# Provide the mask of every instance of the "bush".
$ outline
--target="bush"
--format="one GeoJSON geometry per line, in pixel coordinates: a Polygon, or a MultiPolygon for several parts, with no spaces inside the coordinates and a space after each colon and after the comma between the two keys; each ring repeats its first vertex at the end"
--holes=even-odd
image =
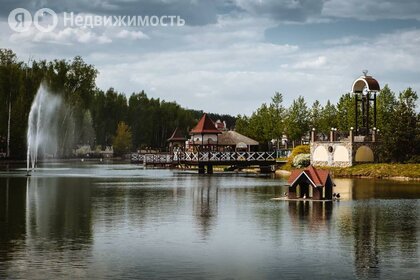
{"type": "Polygon", "coordinates": [[[300,154],[310,154],[310,149],[309,145],[298,145],[300,146],[296,146],[292,151],[290,157],[289,155],[288,163],[292,164],[295,157],[300,154]]]}
{"type": "Polygon", "coordinates": [[[294,157],[293,162],[293,166],[297,168],[301,168],[306,167],[310,165],[310,155],[309,153],[307,154],[299,154],[294,157]]]}
{"type": "Polygon", "coordinates": [[[296,156],[300,154],[310,154],[310,149],[309,145],[299,145],[294,148],[291,153],[286,164],[282,169],[289,170],[294,166],[293,161],[296,156]]]}

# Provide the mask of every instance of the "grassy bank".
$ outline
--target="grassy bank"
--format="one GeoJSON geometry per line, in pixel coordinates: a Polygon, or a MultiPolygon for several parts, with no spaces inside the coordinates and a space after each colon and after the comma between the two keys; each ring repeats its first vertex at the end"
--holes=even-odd
{"type": "Polygon", "coordinates": [[[343,168],[329,168],[335,177],[360,177],[383,178],[405,178],[420,179],[420,164],[393,164],[380,163],[376,164],[359,164],[351,167],[343,168]]]}

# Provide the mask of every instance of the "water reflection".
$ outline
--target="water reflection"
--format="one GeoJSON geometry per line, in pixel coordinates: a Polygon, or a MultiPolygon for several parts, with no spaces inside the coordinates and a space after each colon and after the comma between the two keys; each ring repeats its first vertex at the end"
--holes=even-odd
{"type": "Polygon", "coordinates": [[[302,229],[302,224],[307,225],[310,231],[321,231],[329,228],[330,223],[329,222],[331,218],[333,210],[333,201],[288,201],[288,213],[294,229],[297,230],[302,229]]]}
{"type": "Polygon", "coordinates": [[[383,277],[387,274],[382,272],[382,268],[395,265],[389,261],[393,257],[398,257],[401,266],[406,268],[402,274],[417,270],[417,266],[411,263],[412,260],[418,259],[418,219],[416,218],[418,214],[418,207],[416,201],[376,201],[370,202],[362,201],[357,203],[352,213],[353,233],[354,243],[355,265],[356,274],[362,278],[374,278],[383,277]]]}
{"type": "Polygon", "coordinates": [[[338,202],[292,201],[275,201],[269,200],[285,192],[282,181],[234,176],[206,176],[188,175],[155,170],[129,171],[119,167],[105,177],[60,176],[0,177],[0,279],[13,277],[20,278],[168,278],[176,276],[180,278],[277,278],[284,276],[307,278],[412,278],[418,275],[419,236],[420,226],[418,219],[420,208],[419,199],[400,199],[407,196],[417,198],[420,193],[411,183],[389,184],[372,180],[336,180],[336,192],[340,192],[342,199],[338,202]],[[111,177],[123,173],[128,177],[111,177]],[[135,177],[129,177],[130,172],[135,173],[135,177]]]}
{"type": "MultiPolygon", "coordinates": [[[[30,265],[42,265],[54,260],[58,262],[77,260],[89,254],[89,249],[92,243],[92,222],[90,189],[78,185],[76,181],[53,178],[43,178],[29,177],[27,178],[17,178],[10,185],[10,178],[0,179],[6,183],[1,185],[0,192],[2,198],[0,216],[1,221],[0,258],[2,264],[9,264],[14,259],[18,259],[23,263],[19,266],[7,267],[1,269],[0,273],[10,270],[11,275],[18,274],[30,270],[30,265]],[[22,255],[22,251],[28,253],[22,255]]],[[[41,275],[31,275],[36,278],[41,275]]],[[[72,271],[68,271],[70,276],[72,271]]]]}
{"type": "Polygon", "coordinates": [[[218,206],[218,186],[214,184],[213,180],[211,176],[203,176],[202,183],[200,186],[192,188],[193,206],[193,214],[201,232],[202,238],[205,239],[209,236],[211,229],[217,218],[218,206]]]}
{"type": "Polygon", "coordinates": [[[26,231],[26,191],[27,189],[25,184],[21,184],[17,186],[10,186],[10,178],[0,178],[0,266],[7,263],[13,259],[14,252],[21,250],[21,245],[25,239],[26,231]]]}

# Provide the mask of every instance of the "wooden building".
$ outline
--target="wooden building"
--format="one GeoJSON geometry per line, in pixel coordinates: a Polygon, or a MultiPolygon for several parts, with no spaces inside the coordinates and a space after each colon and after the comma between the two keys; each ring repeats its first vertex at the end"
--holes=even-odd
{"type": "Polygon", "coordinates": [[[330,175],[329,171],[316,169],[312,165],[305,169],[297,170],[293,170],[288,180],[289,191],[288,192],[288,199],[297,199],[304,198],[302,199],[325,200],[331,200],[333,197],[333,188],[334,184],[330,175]]]}
{"type": "Polygon", "coordinates": [[[205,112],[197,124],[190,132],[191,138],[188,143],[189,149],[196,151],[217,151],[218,145],[218,136],[223,132],[217,129],[215,124],[205,112]]]}
{"type": "Polygon", "coordinates": [[[170,138],[167,139],[167,142],[169,142],[169,152],[174,152],[175,150],[180,151],[184,151],[185,149],[185,141],[187,140],[185,136],[182,134],[181,130],[177,127],[172,134],[170,138]]]}
{"type": "Polygon", "coordinates": [[[231,130],[227,131],[223,131],[221,135],[219,135],[218,139],[220,150],[224,151],[245,152],[249,152],[257,150],[258,148],[259,143],[256,141],[235,131],[231,130]]]}

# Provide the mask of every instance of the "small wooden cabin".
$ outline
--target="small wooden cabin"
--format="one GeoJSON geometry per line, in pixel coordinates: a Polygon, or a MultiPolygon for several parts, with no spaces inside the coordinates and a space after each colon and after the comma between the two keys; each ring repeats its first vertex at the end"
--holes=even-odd
{"type": "Polygon", "coordinates": [[[187,139],[184,136],[179,128],[177,127],[174,131],[169,139],[167,139],[167,142],[169,142],[169,152],[174,152],[174,150],[179,150],[184,151],[185,149],[185,143],[187,139]]]}
{"type": "Polygon", "coordinates": [[[321,170],[315,169],[312,165],[305,169],[297,170],[293,170],[288,180],[289,191],[288,192],[288,199],[294,199],[303,198],[317,200],[331,200],[333,196],[333,188],[334,184],[332,180],[331,176],[328,170],[321,170]]]}

